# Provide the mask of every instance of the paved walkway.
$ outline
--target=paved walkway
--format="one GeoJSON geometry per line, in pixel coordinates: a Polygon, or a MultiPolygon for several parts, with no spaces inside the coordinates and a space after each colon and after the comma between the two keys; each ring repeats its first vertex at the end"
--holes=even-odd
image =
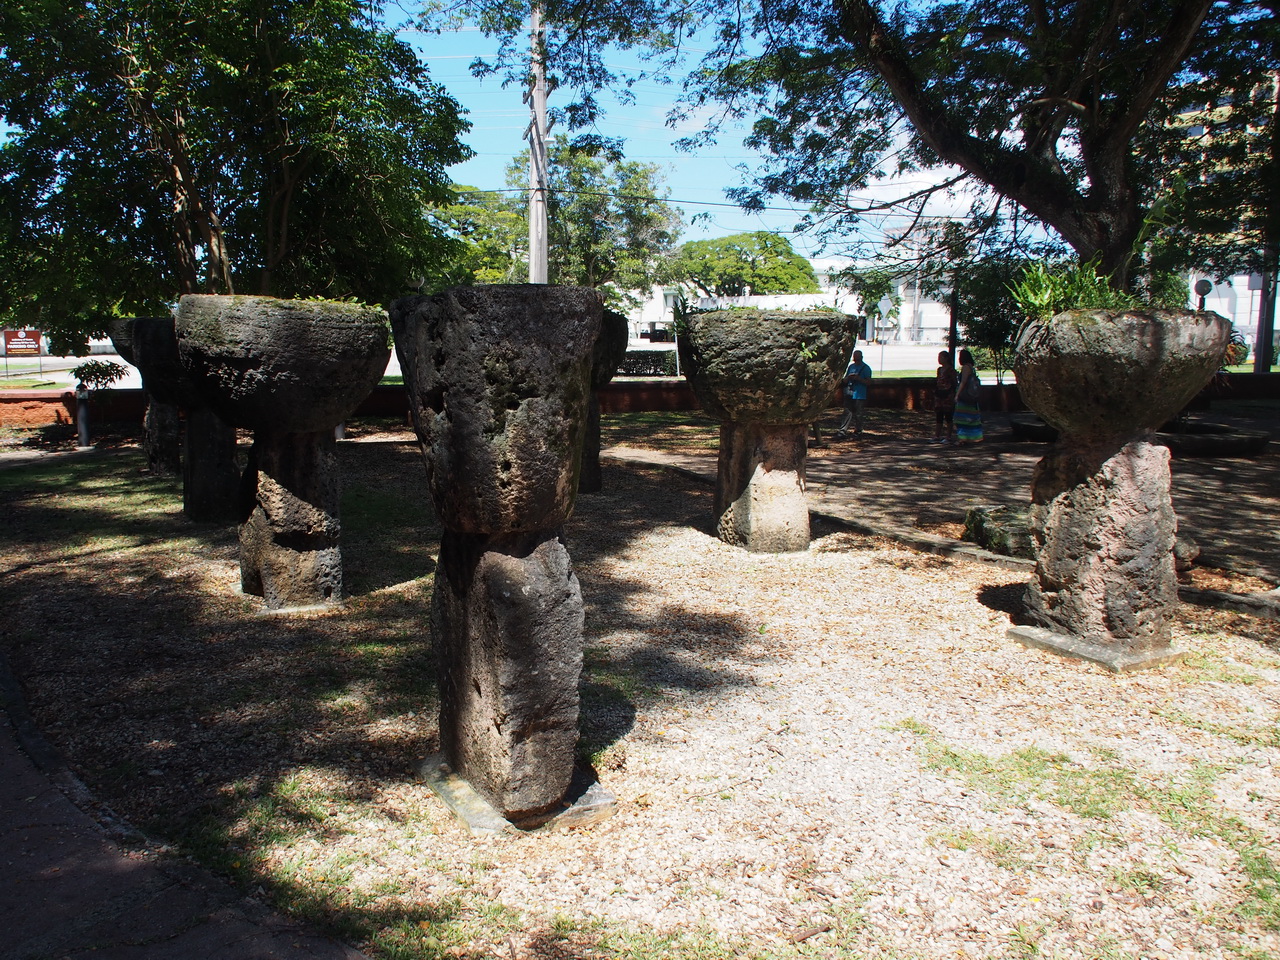
{"type": "Polygon", "coordinates": [[[271,911],[199,868],[148,849],[97,805],[32,725],[7,666],[0,662],[0,698],[8,718],[0,717],[0,911],[0,960],[65,960],[88,956],[105,960],[267,960],[272,957],[305,960],[362,960],[362,953],[322,937],[271,911]],[[102,820],[90,816],[85,810],[95,810],[102,820]]]}
{"type": "MultiPolygon", "coordinates": [[[[825,446],[810,451],[807,467],[808,494],[813,511],[861,532],[892,537],[935,552],[976,552],[951,538],[928,533],[926,528],[963,523],[969,507],[988,504],[1025,506],[1028,502],[1032,473],[1046,446],[1014,440],[1007,415],[987,415],[985,442],[970,448],[932,444],[926,436],[904,436],[889,430],[901,426],[902,417],[885,417],[883,426],[876,425],[876,411],[869,411],[869,424],[863,440],[827,438],[825,446]]],[[[1280,422],[1212,416],[1205,419],[1271,432],[1272,440],[1261,456],[1251,459],[1174,459],[1172,463],[1173,496],[1180,523],[1180,536],[1197,542],[1206,563],[1244,571],[1263,570],[1273,579],[1280,575],[1280,531],[1275,520],[1280,514],[1280,422]]],[[[605,457],[667,466],[712,483],[717,471],[716,454],[674,455],[617,446],[603,452],[605,457]]],[[[922,415],[918,424],[931,430],[933,422],[922,415]]]]}

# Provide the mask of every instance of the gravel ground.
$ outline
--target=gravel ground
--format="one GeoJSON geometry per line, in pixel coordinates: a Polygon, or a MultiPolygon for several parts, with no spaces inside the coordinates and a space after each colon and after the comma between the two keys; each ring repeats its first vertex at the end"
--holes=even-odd
{"type": "MultiPolygon", "coordinates": [[[[322,657],[357,659],[374,640],[421,643],[428,579],[372,584],[347,611],[290,624],[260,617],[234,592],[235,564],[227,544],[179,545],[156,557],[144,531],[109,557],[10,543],[5,565],[24,620],[48,629],[1,632],[39,718],[90,785],[122,815],[143,826],[213,814],[238,859],[225,868],[277,897],[303,890],[314,918],[336,910],[363,922],[352,938],[377,955],[506,957],[675,956],[1250,958],[1280,956],[1280,779],[1280,627],[1245,615],[1184,606],[1176,640],[1195,652],[1183,664],[1129,676],[1022,647],[1004,637],[1024,576],[977,562],[918,554],[888,541],[818,525],[808,553],[749,556],[710,535],[711,488],[658,469],[606,465],[604,493],[583,497],[565,533],[587,605],[582,733],[604,784],[620,798],[616,816],[585,830],[473,839],[413,775],[413,761],[436,748],[431,699],[383,696],[371,680],[334,680],[321,727],[267,737],[290,707],[289,692],[201,694],[242,689],[247,677],[292,676],[322,657]],[[92,624],[65,612],[39,588],[85,575],[96,562],[132,606],[99,588],[92,624]],[[164,671],[142,672],[149,651],[138,620],[155,632],[170,590],[184,593],[164,671]],[[113,776],[111,762],[164,747],[165,758],[113,776]]],[[[390,455],[401,470],[416,457],[405,436],[385,443],[343,445],[345,462],[368,483],[380,482],[371,458],[390,455]]],[[[378,567],[352,545],[355,569],[378,567]]]]}

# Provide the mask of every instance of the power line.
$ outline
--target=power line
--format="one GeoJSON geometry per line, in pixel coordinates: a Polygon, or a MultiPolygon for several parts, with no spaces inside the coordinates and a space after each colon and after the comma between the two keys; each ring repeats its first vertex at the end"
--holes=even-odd
{"type": "MultiPolygon", "coordinates": [[[[599,197],[614,199],[682,205],[734,209],[746,214],[771,212],[776,213],[789,213],[802,216],[814,212],[810,209],[764,205],[759,207],[745,207],[740,204],[730,202],[708,201],[602,191],[574,190],[550,188],[549,193],[553,195],[599,197]]],[[[459,193],[465,196],[483,193],[514,194],[527,192],[527,187],[509,187],[490,189],[472,187],[459,193]]],[[[896,213],[888,211],[876,211],[867,215],[869,219],[911,219],[917,216],[913,213],[896,213]]],[[[964,217],[942,213],[930,215],[931,219],[964,221],[964,217]]]]}

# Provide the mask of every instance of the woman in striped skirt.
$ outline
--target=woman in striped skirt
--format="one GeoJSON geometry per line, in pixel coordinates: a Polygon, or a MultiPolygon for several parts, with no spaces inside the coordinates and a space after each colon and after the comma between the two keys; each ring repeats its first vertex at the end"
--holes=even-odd
{"type": "Polygon", "coordinates": [[[983,437],[982,419],[979,405],[979,390],[981,383],[976,371],[972,354],[966,348],[959,353],[960,375],[955,404],[954,421],[958,442],[962,444],[982,442],[983,437]]]}

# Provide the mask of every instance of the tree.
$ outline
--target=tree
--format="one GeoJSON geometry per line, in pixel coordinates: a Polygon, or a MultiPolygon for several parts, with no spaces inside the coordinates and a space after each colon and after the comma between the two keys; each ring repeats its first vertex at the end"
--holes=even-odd
{"type": "Polygon", "coordinates": [[[959,285],[957,298],[964,343],[985,351],[998,382],[1002,382],[1004,372],[1010,369],[1018,331],[1026,319],[1018,307],[1010,288],[1029,261],[1002,257],[983,260],[967,268],[959,285]]]}
{"type": "Polygon", "coordinates": [[[802,294],[819,292],[819,286],[810,262],[795,252],[785,236],[765,231],[757,231],[708,240],[689,241],[682,245],[673,266],[674,276],[682,282],[688,282],[707,296],[741,296],[751,294],[802,294]]]}
{"type": "Polygon", "coordinates": [[[1152,244],[1152,262],[1165,269],[1193,269],[1225,277],[1239,273],[1257,273],[1266,279],[1260,305],[1256,370],[1270,369],[1268,345],[1274,324],[1275,278],[1280,265],[1280,4],[1272,1],[1238,3],[1231,16],[1210,17],[1186,66],[1163,101],[1155,122],[1145,128],[1139,156],[1160,158],[1152,176],[1160,176],[1170,202],[1152,244]]]}
{"type": "Polygon", "coordinates": [[[852,266],[834,274],[832,278],[836,285],[857,296],[859,303],[859,318],[857,336],[869,339],[868,332],[877,328],[881,317],[880,303],[887,298],[890,302],[889,310],[884,314],[884,318],[896,322],[902,300],[901,296],[897,291],[897,277],[894,272],[881,266],[852,266]]]}
{"type": "Polygon", "coordinates": [[[523,260],[528,241],[527,206],[512,201],[497,192],[458,187],[457,201],[442,208],[438,213],[438,217],[447,230],[462,241],[462,249],[455,261],[453,282],[463,284],[514,283],[527,277],[527,266],[523,260]]]}
{"type": "MultiPolygon", "coordinates": [[[[728,6],[712,0],[669,3],[662,0],[547,0],[543,19],[560,27],[560,39],[548,57],[564,83],[587,91],[569,117],[591,117],[591,91],[618,78],[603,60],[608,41],[646,46],[664,71],[700,31],[714,44],[687,79],[686,116],[718,104],[729,117],[759,116],[748,142],[770,156],[751,185],[733,193],[747,208],[758,208],[773,194],[812,206],[815,218],[837,234],[852,232],[868,214],[898,207],[922,216],[927,198],[968,185],[979,220],[1006,206],[1003,223],[1015,229],[1029,217],[1058,233],[1085,260],[1124,284],[1158,184],[1132,157],[1138,135],[1192,51],[1207,13],[1215,23],[1234,17],[1236,6],[1223,0],[1031,0],[996,0],[978,5],[932,0],[890,6],[870,0],[749,0],[728,6]],[[928,175],[929,182],[884,201],[860,200],[860,192],[876,181],[899,174],[928,175]]],[[[490,0],[464,0],[460,8],[498,32],[505,29],[490,0]]],[[[697,139],[716,136],[715,126],[706,124],[697,139]]]]}
{"type": "Polygon", "coordinates": [[[427,216],[427,207],[449,199],[444,167],[468,155],[456,137],[467,128],[456,103],[434,84],[412,50],[380,24],[381,4],[344,0],[134,0],[71,9],[46,0],[14,4],[0,23],[0,111],[14,129],[0,151],[0,204],[7,227],[0,239],[4,259],[1,310],[17,320],[65,331],[73,339],[100,332],[110,313],[152,312],[184,292],[245,290],[277,295],[322,294],[382,301],[399,291],[411,273],[430,271],[449,254],[449,242],[427,216]]]}
{"type": "MultiPolygon", "coordinates": [[[[582,149],[559,135],[548,150],[548,219],[549,223],[548,282],[581,285],[600,289],[611,307],[624,309],[638,300],[633,295],[667,279],[670,255],[683,225],[680,211],[668,204],[658,165],[628,161],[612,150],[582,149]]],[[[510,208],[527,221],[527,191],[528,153],[514,159],[508,170],[508,184],[517,192],[510,208]]],[[[527,235],[523,240],[527,256],[527,235]]],[[[527,276],[526,258],[523,275],[527,276]]]]}

